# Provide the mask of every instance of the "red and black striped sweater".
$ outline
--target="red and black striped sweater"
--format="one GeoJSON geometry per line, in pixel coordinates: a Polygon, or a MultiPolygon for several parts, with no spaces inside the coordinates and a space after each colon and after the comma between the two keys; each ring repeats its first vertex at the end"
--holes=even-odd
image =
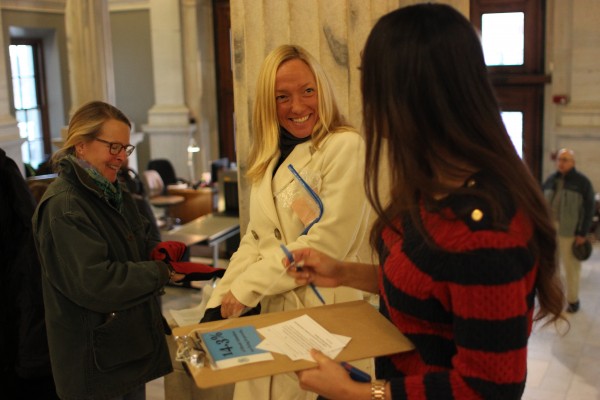
{"type": "MultiPolygon", "coordinates": [[[[380,252],[381,268],[380,280],[381,310],[416,346],[414,351],[376,360],[378,378],[390,380],[393,399],[521,399],[525,384],[527,359],[527,343],[531,330],[534,304],[537,264],[527,246],[533,234],[530,220],[504,200],[505,228],[494,228],[490,210],[485,200],[471,196],[449,196],[435,213],[422,209],[421,215],[424,227],[439,249],[433,249],[427,245],[407,218],[400,226],[400,235],[389,229],[383,232],[380,252]]],[[[502,192],[490,194],[503,198],[502,192]]]]}

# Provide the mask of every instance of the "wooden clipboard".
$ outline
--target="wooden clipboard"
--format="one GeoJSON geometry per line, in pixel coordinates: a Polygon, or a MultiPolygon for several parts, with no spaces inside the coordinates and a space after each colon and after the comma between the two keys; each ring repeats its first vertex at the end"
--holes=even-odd
{"type": "MultiPolygon", "coordinates": [[[[389,321],[384,317],[368,302],[362,300],[317,307],[258,315],[192,325],[173,329],[173,336],[184,336],[194,330],[209,331],[247,325],[253,325],[257,328],[268,326],[307,314],[326,329],[333,333],[351,337],[351,341],[337,357],[336,361],[349,361],[404,352],[414,348],[408,339],[389,321]]],[[[274,360],[244,365],[214,371],[208,366],[196,367],[186,362],[187,369],[190,373],[196,385],[200,388],[209,388],[246,380],[314,367],[316,363],[303,360],[293,361],[283,354],[273,353],[274,360]]]]}

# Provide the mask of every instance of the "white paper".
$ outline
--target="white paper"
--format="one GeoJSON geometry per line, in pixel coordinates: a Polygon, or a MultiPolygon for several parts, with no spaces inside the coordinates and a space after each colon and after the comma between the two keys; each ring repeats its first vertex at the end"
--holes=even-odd
{"type": "Polygon", "coordinates": [[[191,308],[178,310],[170,309],[168,310],[176,324],[180,327],[199,323],[200,320],[204,315],[206,309],[206,305],[212,293],[214,286],[220,281],[219,277],[214,283],[206,283],[202,288],[202,297],[200,303],[196,306],[191,308]]]}
{"type": "Polygon", "coordinates": [[[330,333],[315,321],[307,315],[277,324],[258,329],[258,331],[265,339],[257,348],[287,355],[290,359],[295,360],[303,359],[310,361],[314,361],[310,354],[312,348],[319,350],[331,358],[335,358],[352,338],[330,333]]]}
{"type": "Polygon", "coordinates": [[[170,309],[169,311],[174,320],[179,327],[200,323],[199,322],[204,313],[205,305],[201,304],[197,306],[192,308],[179,310],[170,309]]]}

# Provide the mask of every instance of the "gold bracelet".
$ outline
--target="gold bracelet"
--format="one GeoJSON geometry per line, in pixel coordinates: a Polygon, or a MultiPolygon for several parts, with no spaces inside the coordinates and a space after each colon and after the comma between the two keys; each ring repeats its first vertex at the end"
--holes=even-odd
{"type": "Polygon", "coordinates": [[[371,383],[371,400],[385,400],[386,382],[387,381],[376,380],[371,383]]]}

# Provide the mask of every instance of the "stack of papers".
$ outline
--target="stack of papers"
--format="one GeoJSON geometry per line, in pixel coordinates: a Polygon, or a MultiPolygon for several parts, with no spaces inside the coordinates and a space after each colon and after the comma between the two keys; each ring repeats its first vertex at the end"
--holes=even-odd
{"type": "Polygon", "coordinates": [[[304,315],[293,319],[273,325],[258,329],[258,331],[265,339],[255,347],[259,349],[270,351],[286,355],[293,360],[302,360],[315,361],[310,354],[311,349],[319,350],[331,358],[335,358],[349,342],[352,338],[330,333],[308,315],[304,315]]]}

